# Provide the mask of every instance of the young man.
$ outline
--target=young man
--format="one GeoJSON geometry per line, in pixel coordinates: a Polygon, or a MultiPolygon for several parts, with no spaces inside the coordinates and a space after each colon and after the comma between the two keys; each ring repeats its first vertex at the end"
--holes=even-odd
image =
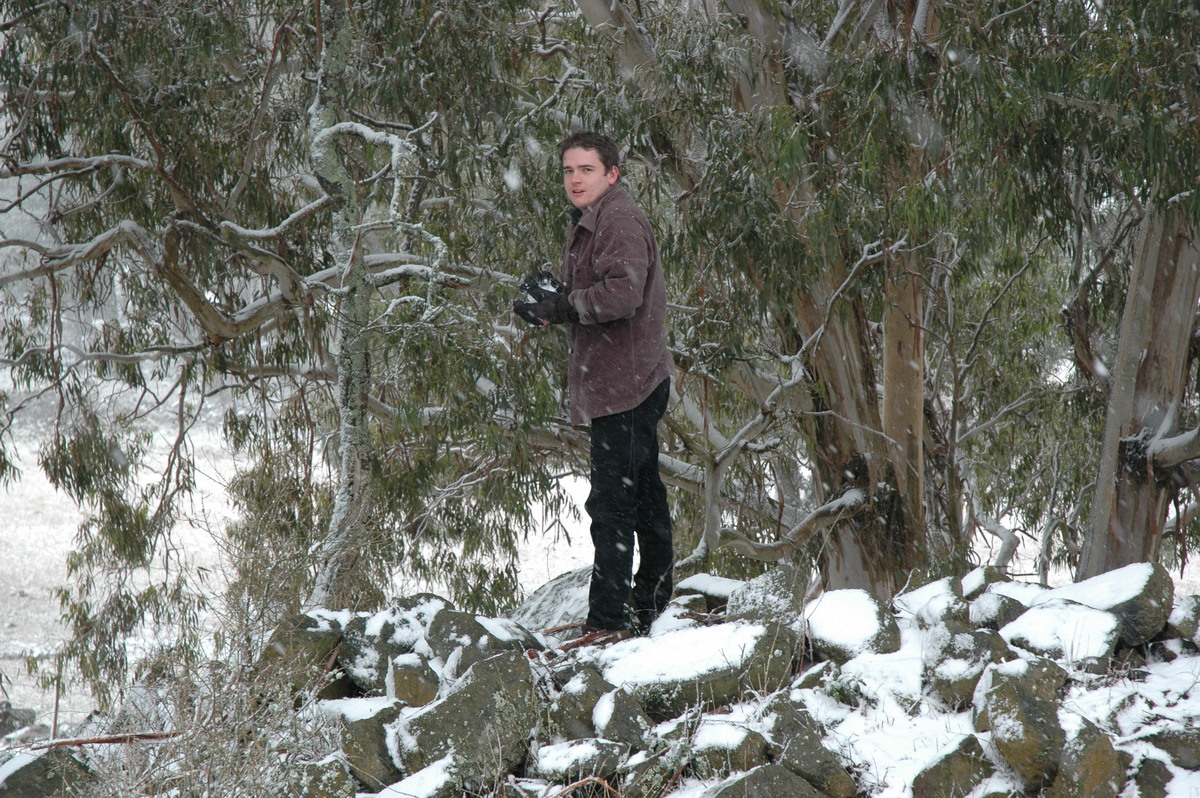
{"type": "Polygon", "coordinates": [[[528,276],[521,286],[536,301],[514,303],[514,313],[534,325],[566,324],[569,336],[568,389],[571,422],[591,425],[591,490],[586,503],[595,551],[585,632],[609,631],[618,639],[632,633],[625,605],[631,589],[637,627],[644,631],[665,606],[672,593],[673,541],[667,494],[659,475],[657,425],[667,406],[671,360],[667,348],[664,323],[666,307],[665,287],[657,243],[648,219],[618,183],[620,158],[614,141],[596,132],[578,132],[559,144],[565,190],[573,208],[564,249],[560,283],[546,272],[528,276]],[[636,576],[632,572],[635,539],[641,560],[636,576]]]}

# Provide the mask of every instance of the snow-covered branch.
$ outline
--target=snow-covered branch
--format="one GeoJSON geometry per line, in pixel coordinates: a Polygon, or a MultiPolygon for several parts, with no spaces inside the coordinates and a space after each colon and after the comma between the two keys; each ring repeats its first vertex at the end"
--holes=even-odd
{"type": "Polygon", "coordinates": [[[154,165],[147,160],[119,154],[107,154],[93,157],[70,157],[37,162],[16,164],[10,163],[0,168],[0,179],[32,175],[60,174],[64,173],[77,174],[101,169],[113,166],[119,166],[142,170],[154,170],[154,165]]]}
{"type": "Polygon", "coordinates": [[[1148,454],[1156,467],[1163,468],[1172,468],[1189,460],[1200,458],[1200,426],[1175,436],[1156,439],[1150,443],[1148,454]]]}
{"type": "Polygon", "coordinates": [[[252,229],[246,228],[229,221],[224,221],[220,223],[221,228],[228,230],[243,238],[254,240],[266,240],[279,238],[323,209],[330,206],[332,202],[332,198],[326,195],[310,203],[304,207],[294,212],[276,226],[263,229],[252,229]]]}
{"type": "Polygon", "coordinates": [[[1001,545],[991,565],[1001,568],[1006,568],[1015,556],[1019,543],[1019,539],[1015,533],[1003,525],[997,520],[986,515],[976,514],[975,519],[982,529],[996,537],[1001,541],[1001,545]]]}

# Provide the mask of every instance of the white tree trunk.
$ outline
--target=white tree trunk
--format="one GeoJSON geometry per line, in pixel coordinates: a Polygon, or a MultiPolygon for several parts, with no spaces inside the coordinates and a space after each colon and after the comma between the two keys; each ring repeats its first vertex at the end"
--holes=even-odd
{"type": "Polygon", "coordinates": [[[1186,390],[1188,357],[1200,293],[1200,253],[1195,231],[1177,210],[1156,208],[1147,216],[1133,268],[1123,314],[1116,362],[1113,370],[1104,441],[1088,531],[1081,553],[1077,579],[1084,579],[1133,563],[1156,558],[1170,494],[1157,480],[1151,450],[1152,440],[1175,434],[1176,413],[1186,390]]]}
{"type": "Polygon", "coordinates": [[[331,252],[343,275],[338,335],[339,480],[328,533],[315,546],[317,575],[305,608],[341,605],[347,598],[345,585],[359,551],[358,538],[369,502],[364,464],[370,446],[367,403],[369,380],[366,328],[370,317],[370,297],[365,264],[355,245],[355,228],[362,217],[355,182],[343,164],[336,137],[329,132],[338,124],[341,76],[352,41],[352,30],[345,20],[345,5],[335,0],[326,0],[320,4],[325,39],[316,97],[311,109],[310,132],[316,176],[335,201],[331,252]]]}

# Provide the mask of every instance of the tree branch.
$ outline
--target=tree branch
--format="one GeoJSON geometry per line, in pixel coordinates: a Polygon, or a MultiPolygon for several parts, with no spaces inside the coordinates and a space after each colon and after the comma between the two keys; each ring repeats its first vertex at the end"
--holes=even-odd
{"type": "Polygon", "coordinates": [[[799,523],[793,527],[780,539],[772,543],[764,543],[753,540],[731,528],[722,528],[721,533],[721,546],[728,547],[752,559],[771,562],[780,560],[794,553],[814,534],[862,511],[867,505],[867,494],[862,489],[852,488],[838,497],[815,509],[799,523]]]}

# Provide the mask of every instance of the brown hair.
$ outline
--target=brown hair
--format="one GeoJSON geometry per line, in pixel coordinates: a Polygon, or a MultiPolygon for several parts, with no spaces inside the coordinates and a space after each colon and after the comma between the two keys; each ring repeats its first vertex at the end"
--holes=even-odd
{"type": "Polygon", "coordinates": [[[580,131],[574,133],[559,143],[559,154],[560,158],[570,149],[579,148],[596,152],[607,173],[620,164],[620,158],[616,143],[606,135],[591,131],[580,131]]]}

